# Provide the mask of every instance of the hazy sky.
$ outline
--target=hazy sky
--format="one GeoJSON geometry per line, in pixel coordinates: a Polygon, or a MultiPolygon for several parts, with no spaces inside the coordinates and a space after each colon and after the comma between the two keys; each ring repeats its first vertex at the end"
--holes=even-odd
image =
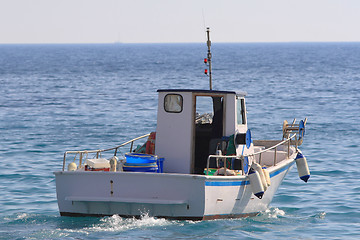
{"type": "Polygon", "coordinates": [[[0,43],[106,43],[119,41],[124,43],[161,42],[204,42],[205,36],[205,26],[211,26],[211,37],[214,42],[271,42],[306,41],[360,41],[359,25],[360,21],[360,0],[214,0],[69,0],[0,0],[0,43]]]}

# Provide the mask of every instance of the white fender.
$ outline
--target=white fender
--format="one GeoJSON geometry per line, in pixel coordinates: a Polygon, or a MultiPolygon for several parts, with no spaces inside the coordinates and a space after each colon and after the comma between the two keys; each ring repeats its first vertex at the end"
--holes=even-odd
{"type": "Polygon", "coordinates": [[[115,172],[116,172],[117,167],[117,163],[118,159],[116,156],[113,156],[110,160],[110,171],[115,172]]]}
{"type": "Polygon", "coordinates": [[[68,167],[68,171],[76,171],[77,170],[77,166],[75,162],[73,162],[69,164],[68,167]]]}
{"type": "Polygon", "coordinates": [[[298,152],[298,153],[295,160],[297,167],[298,172],[300,179],[306,182],[307,182],[310,177],[310,173],[306,159],[301,152],[298,152]]]}
{"type": "Polygon", "coordinates": [[[123,166],[125,161],[126,163],[126,160],[124,159],[122,159],[118,161],[117,167],[117,171],[123,172],[123,166]]]}
{"type": "Polygon", "coordinates": [[[263,167],[262,170],[265,177],[268,188],[271,184],[271,182],[270,175],[267,169],[265,168],[267,167],[263,167]]]}
{"type": "Polygon", "coordinates": [[[264,191],[266,191],[268,187],[268,185],[262,169],[260,165],[258,163],[254,162],[251,167],[259,173],[260,178],[263,185],[264,191]]]}
{"type": "Polygon", "coordinates": [[[263,184],[262,184],[259,173],[255,170],[251,168],[248,175],[251,187],[254,194],[254,195],[260,199],[262,199],[264,192],[263,184]]]}

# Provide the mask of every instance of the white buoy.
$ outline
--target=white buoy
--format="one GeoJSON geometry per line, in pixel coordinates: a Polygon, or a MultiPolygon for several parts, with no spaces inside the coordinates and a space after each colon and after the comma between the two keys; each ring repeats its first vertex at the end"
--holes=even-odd
{"type": "Polygon", "coordinates": [[[77,166],[75,162],[71,162],[68,166],[68,171],[76,171],[77,170],[77,166]]]}
{"type": "Polygon", "coordinates": [[[261,167],[260,164],[259,164],[255,162],[254,162],[251,167],[258,172],[261,180],[262,185],[263,183],[263,187],[264,191],[266,191],[268,187],[268,186],[265,176],[261,167]]]}
{"type": "Polygon", "coordinates": [[[218,169],[214,174],[214,176],[235,176],[236,174],[237,173],[233,170],[222,168],[218,169]]]}
{"type": "Polygon", "coordinates": [[[113,156],[110,160],[110,171],[115,172],[116,172],[117,166],[116,168],[118,159],[116,156],[113,156]]]}
{"type": "Polygon", "coordinates": [[[264,190],[263,185],[261,181],[259,173],[255,170],[251,168],[248,175],[251,187],[254,194],[254,195],[260,199],[262,199],[262,198],[264,194],[264,190]]]}
{"type": "Polygon", "coordinates": [[[127,161],[124,159],[122,159],[118,161],[117,170],[118,171],[122,172],[123,170],[124,161],[125,162],[127,161]]]}
{"type": "Polygon", "coordinates": [[[298,172],[300,179],[304,181],[305,182],[307,182],[310,177],[310,173],[306,159],[301,152],[298,152],[298,153],[295,160],[297,167],[298,172]]]}
{"type": "Polygon", "coordinates": [[[263,167],[262,170],[264,174],[267,184],[268,188],[271,184],[271,181],[269,172],[266,167],[263,167]]]}

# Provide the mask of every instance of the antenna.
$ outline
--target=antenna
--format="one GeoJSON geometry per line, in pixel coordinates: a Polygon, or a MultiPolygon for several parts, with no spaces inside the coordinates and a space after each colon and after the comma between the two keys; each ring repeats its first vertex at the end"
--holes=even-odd
{"type": "Polygon", "coordinates": [[[202,9],[203,25],[204,29],[206,28],[206,24],[205,17],[204,9],[202,9]]]}
{"type": "Polygon", "coordinates": [[[208,68],[209,69],[205,69],[205,74],[209,76],[209,82],[210,90],[212,90],[212,74],[211,59],[212,55],[211,54],[211,46],[210,33],[210,29],[208,26],[206,31],[207,33],[207,43],[208,49],[207,58],[204,59],[204,63],[207,64],[208,68]]]}

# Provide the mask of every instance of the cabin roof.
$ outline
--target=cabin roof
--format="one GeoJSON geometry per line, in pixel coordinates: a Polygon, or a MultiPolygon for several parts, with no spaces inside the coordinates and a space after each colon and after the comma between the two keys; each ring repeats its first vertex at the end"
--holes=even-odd
{"type": "Polygon", "coordinates": [[[247,94],[246,92],[238,91],[225,91],[213,90],[209,90],[191,89],[158,89],[157,92],[188,92],[197,93],[214,94],[234,94],[242,96],[246,96],[247,94]]]}

